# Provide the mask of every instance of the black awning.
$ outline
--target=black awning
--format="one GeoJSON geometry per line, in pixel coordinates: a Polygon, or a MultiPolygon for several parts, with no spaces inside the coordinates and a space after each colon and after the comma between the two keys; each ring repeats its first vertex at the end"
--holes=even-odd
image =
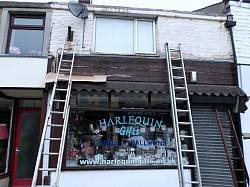
{"type": "MultiPolygon", "coordinates": [[[[87,82],[81,83],[76,83],[78,82],[73,83],[72,88],[74,90],[80,91],[82,90],[93,91],[91,90],[102,91],[108,91],[106,92],[113,91],[119,92],[123,91],[128,93],[132,91],[137,93],[140,92],[149,93],[147,92],[160,93],[165,93],[165,94],[169,92],[169,88],[167,83],[161,83],[139,82],[132,82],[112,81],[106,81],[108,82],[98,83],[87,82]]],[[[238,95],[241,96],[246,96],[245,92],[238,87],[236,86],[216,85],[194,84],[188,84],[188,88],[190,96],[191,95],[196,94],[201,95],[205,94],[206,95],[212,95],[212,94],[217,96],[221,95],[226,96],[232,96],[234,97],[238,95]]]]}
{"type": "Polygon", "coordinates": [[[241,89],[237,86],[218,85],[213,85],[195,84],[189,84],[188,86],[189,94],[191,95],[195,94],[202,95],[204,94],[210,96],[208,95],[213,95],[220,96],[218,95],[228,96],[232,96],[234,97],[238,95],[239,96],[246,96],[246,93],[241,89]]]}
{"type": "MultiPolygon", "coordinates": [[[[90,91],[94,90],[99,91],[105,91],[107,92],[112,91],[119,92],[123,91],[127,93],[132,91],[136,93],[140,92],[149,93],[147,92],[158,93],[163,93],[165,94],[169,92],[169,88],[167,83],[163,83],[141,82],[132,82],[112,81],[109,81],[101,83],[96,83],[86,82],[82,83],[74,82],[72,86],[72,90],[80,91],[83,90],[90,91]]],[[[230,96],[234,97],[239,96],[239,108],[240,112],[244,112],[247,108],[246,103],[248,100],[248,98],[246,94],[242,89],[237,86],[219,85],[192,84],[188,84],[188,88],[190,96],[196,94],[200,95],[204,95],[211,96],[209,95],[222,96],[230,96]]]]}
{"type": "Polygon", "coordinates": [[[168,84],[166,83],[156,83],[136,82],[130,82],[112,81],[108,81],[104,83],[73,83],[72,88],[72,90],[76,90],[78,91],[85,90],[90,91],[94,90],[99,91],[108,91],[106,92],[113,91],[119,92],[123,91],[127,93],[132,91],[136,93],[140,92],[149,93],[147,92],[160,93],[167,93],[169,89],[168,88],[168,84]]]}

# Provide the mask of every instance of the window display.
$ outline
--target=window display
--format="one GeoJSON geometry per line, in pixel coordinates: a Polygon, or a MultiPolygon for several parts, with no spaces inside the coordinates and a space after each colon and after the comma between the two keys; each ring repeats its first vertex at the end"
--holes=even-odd
{"type": "Polygon", "coordinates": [[[71,112],[68,130],[67,141],[67,154],[66,167],[85,166],[137,166],[160,165],[176,165],[175,140],[173,134],[173,130],[171,126],[171,119],[168,113],[146,112],[130,111],[106,112],[84,111],[77,110],[71,112]]]}
{"type": "MultiPolygon", "coordinates": [[[[73,93],[72,101],[67,133],[66,146],[66,168],[91,168],[95,169],[125,167],[140,167],[151,166],[155,167],[164,166],[175,166],[177,161],[176,154],[174,132],[172,124],[171,112],[169,108],[169,98],[164,94],[155,94],[137,93],[131,92],[127,93],[123,92],[110,92],[112,93],[92,91],[94,92],[82,91],[73,93]]],[[[183,140],[182,145],[187,148],[189,144],[183,140]]],[[[181,129],[179,133],[184,134],[188,132],[184,129],[181,129]]],[[[188,157],[184,157],[183,162],[188,163],[189,161],[188,157]]]]}

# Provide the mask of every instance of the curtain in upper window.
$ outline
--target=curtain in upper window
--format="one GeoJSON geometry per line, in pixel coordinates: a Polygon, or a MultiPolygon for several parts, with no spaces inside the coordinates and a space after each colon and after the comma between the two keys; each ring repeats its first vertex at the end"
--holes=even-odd
{"type": "Polygon", "coordinates": [[[44,16],[30,16],[30,17],[19,15],[12,15],[10,21],[10,28],[7,47],[6,49],[6,53],[16,55],[33,55],[38,56],[42,55],[43,44],[44,30],[44,16]]]}
{"type": "Polygon", "coordinates": [[[96,20],[95,44],[95,52],[118,53],[155,53],[154,36],[154,21],[150,20],[125,19],[101,17],[97,17],[96,20]]]}

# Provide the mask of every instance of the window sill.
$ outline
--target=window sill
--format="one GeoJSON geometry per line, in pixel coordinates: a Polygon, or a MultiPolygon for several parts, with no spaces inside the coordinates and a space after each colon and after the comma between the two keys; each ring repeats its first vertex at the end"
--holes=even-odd
{"type": "Polygon", "coordinates": [[[93,51],[92,54],[101,55],[109,55],[124,56],[129,56],[144,57],[159,57],[160,55],[155,54],[157,53],[113,53],[101,52],[97,52],[93,51]]]}
{"type": "Polygon", "coordinates": [[[69,171],[90,170],[134,170],[151,169],[177,169],[177,165],[166,165],[162,166],[158,165],[159,166],[112,166],[114,167],[110,166],[106,167],[102,166],[94,166],[96,167],[90,166],[74,167],[63,167],[62,170],[65,171],[69,171]]]}

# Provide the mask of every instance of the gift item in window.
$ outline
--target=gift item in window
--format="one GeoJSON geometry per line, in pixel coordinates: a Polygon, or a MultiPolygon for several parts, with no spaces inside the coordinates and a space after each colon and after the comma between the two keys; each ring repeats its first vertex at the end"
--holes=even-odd
{"type": "Polygon", "coordinates": [[[13,47],[9,47],[9,54],[20,55],[21,53],[20,48],[15,46],[11,46],[13,47]]]}
{"type": "Polygon", "coordinates": [[[106,152],[107,158],[107,160],[113,160],[114,158],[112,153],[110,152],[112,151],[108,151],[106,152]]]}
{"type": "Polygon", "coordinates": [[[76,157],[77,153],[77,149],[76,148],[72,148],[70,152],[70,156],[72,157],[76,157]]]}
{"type": "Polygon", "coordinates": [[[81,148],[81,151],[86,158],[91,157],[93,157],[95,153],[94,151],[94,147],[92,145],[90,140],[86,140],[83,144],[84,147],[81,148]]]}

